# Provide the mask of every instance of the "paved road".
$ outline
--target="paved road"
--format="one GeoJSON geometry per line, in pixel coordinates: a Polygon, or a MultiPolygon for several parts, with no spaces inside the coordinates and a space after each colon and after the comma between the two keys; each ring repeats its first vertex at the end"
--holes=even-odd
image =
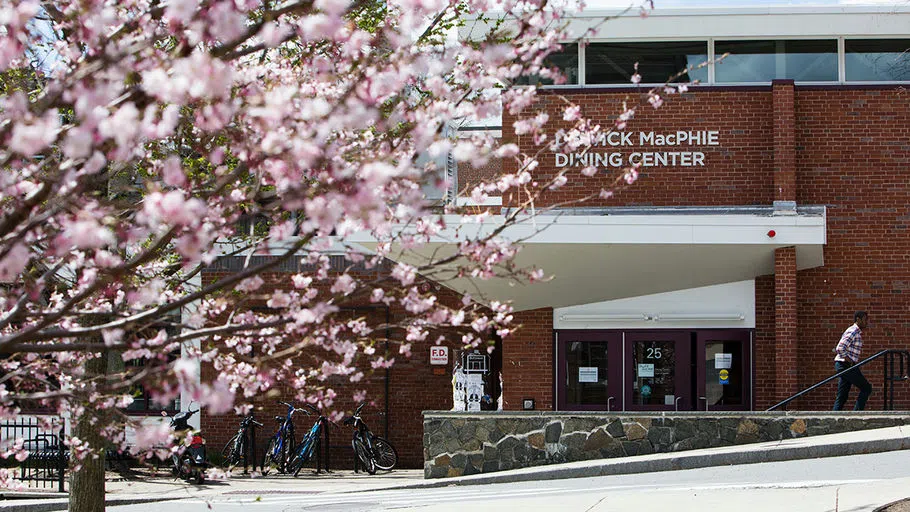
{"type": "MultiPolygon", "coordinates": [[[[182,511],[217,512],[350,511],[354,512],[397,509],[469,512],[482,511],[505,512],[515,510],[523,512],[557,510],[595,512],[645,510],[733,512],[738,511],[850,511],[870,511],[881,505],[910,496],[910,451],[855,456],[699,469],[682,471],[563,480],[421,489],[380,490],[351,493],[297,493],[289,489],[279,493],[228,493],[209,500],[191,499],[167,503],[164,508],[182,511]]],[[[162,503],[110,508],[119,512],[161,511],[162,503]]]]}

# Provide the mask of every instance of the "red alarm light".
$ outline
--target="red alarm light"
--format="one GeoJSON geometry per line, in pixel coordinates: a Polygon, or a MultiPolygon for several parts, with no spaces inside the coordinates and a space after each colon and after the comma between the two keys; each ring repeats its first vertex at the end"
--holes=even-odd
{"type": "Polygon", "coordinates": [[[776,236],[776,231],[774,230],[770,230],[767,232],[767,236],[770,238],[772,238],[776,236]]]}

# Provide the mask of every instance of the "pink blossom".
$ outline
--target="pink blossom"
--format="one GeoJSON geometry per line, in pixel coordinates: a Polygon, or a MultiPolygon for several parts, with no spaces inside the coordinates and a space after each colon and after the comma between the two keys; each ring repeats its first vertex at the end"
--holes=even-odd
{"type": "Polygon", "coordinates": [[[199,0],[182,0],[175,2],[169,2],[166,11],[166,17],[172,21],[183,23],[188,23],[195,15],[199,5],[199,0]]]}
{"type": "Polygon", "coordinates": [[[331,289],[331,293],[343,293],[344,295],[348,295],[356,289],[357,285],[354,279],[350,275],[346,274],[343,274],[337,278],[331,289]]]}
{"type": "Polygon", "coordinates": [[[23,155],[28,156],[34,155],[46,147],[56,139],[57,133],[60,127],[60,119],[57,110],[51,110],[41,118],[33,120],[31,123],[16,123],[13,127],[11,137],[8,144],[10,149],[23,155]]]}
{"type": "Polygon", "coordinates": [[[80,159],[89,157],[92,153],[93,136],[90,130],[82,127],[74,127],[68,131],[61,148],[64,154],[69,158],[80,159]]]}
{"type": "Polygon", "coordinates": [[[296,226],[292,221],[277,223],[271,227],[269,233],[269,238],[277,241],[289,239],[293,234],[296,226]]]}
{"type": "Polygon", "coordinates": [[[392,271],[392,277],[398,280],[404,287],[413,284],[416,277],[416,268],[405,263],[399,262],[392,271]]]}
{"type": "Polygon", "coordinates": [[[313,281],[313,277],[305,276],[301,274],[296,274],[291,278],[295,288],[300,289],[304,289],[309,287],[313,281]]]}
{"type": "Polygon", "coordinates": [[[88,249],[104,247],[115,243],[116,240],[113,233],[110,229],[99,224],[95,218],[85,218],[67,223],[64,227],[64,232],[58,240],[58,244],[63,244],[80,249],[88,249]]]}
{"type": "Polygon", "coordinates": [[[175,375],[181,383],[185,383],[194,382],[198,379],[200,366],[198,362],[187,358],[182,357],[176,360],[173,364],[172,369],[175,375]]]}
{"type": "Polygon", "coordinates": [[[568,178],[564,174],[560,174],[553,179],[549,189],[554,190],[562,187],[568,182],[568,178]]]}
{"type": "Polygon", "coordinates": [[[234,10],[232,2],[221,2],[215,4],[208,13],[210,23],[209,28],[213,36],[223,42],[229,42],[235,40],[245,31],[246,19],[244,15],[234,10]]]}
{"type": "Polygon", "coordinates": [[[276,290],[271,297],[267,302],[268,307],[273,308],[284,308],[290,305],[291,301],[291,297],[286,293],[280,290],[276,290]]]}
{"type": "Polygon", "coordinates": [[[104,342],[106,346],[111,346],[116,344],[120,342],[124,333],[124,329],[106,329],[102,331],[102,337],[104,342]]]}
{"type": "Polygon", "coordinates": [[[165,183],[170,186],[177,187],[184,187],[187,183],[185,174],[184,174],[180,160],[176,157],[173,156],[168,158],[162,163],[161,174],[165,183]]]}
{"type": "Polygon", "coordinates": [[[237,285],[236,289],[243,292],[252,292],[259,289],[264,283],[263,279],[257,275],[246,279],[242,281],[237,285]]]}
{"type": "Polygon", "coordinates": [[[162,422],[155,425],[149,425],[140,427],[136,430],[134,441],[132,445],[132,453],[138,453],[167,443],[171,440],[172,431],[167,423],[162,422]]]}
{"type": "Polygon", "coordinates": [[[134,141],[139,132],[139,112],[134,103],[128,102],[122,106],[111,116],[103,120],[99,125],[99,132],[102,136],[115,139],[117,145],[123,149],[130,149],[129,147],[134,141]]]}
{"type": "Polygon", "coordinates": [[[172,190],[165,194],[154,192],[148,195],[145,200],[143,212],[149,221],[156,223],[163,222],[174,225],[197,225],[205,211],[205,205],[201,200],[194,198],[186,199],[184,192],[180,190],[172,190]]]}
{"type": "Polygon", "coordinates": [[[28,264],[31,256],[28,249],[21,243],[12,246],[7,254],[0,259],[0,282],[8,283],[16,281],[21,273],[28,264]]]}
{"type": "Polygon", "coordinates": [[[656,109],[661,107],[663,103],[663,100],[659,94],[653,93],[648,97],[648,102],[656,109]]]}
{"type": "Polygon", "coordinates": [[[234,407],[235,394],[222,379],[218,379],[213,387],[211,387],[205,397],[204,403],[208,406],[208,412],[214,415],[223,414],[230,411],[234,407]]]}

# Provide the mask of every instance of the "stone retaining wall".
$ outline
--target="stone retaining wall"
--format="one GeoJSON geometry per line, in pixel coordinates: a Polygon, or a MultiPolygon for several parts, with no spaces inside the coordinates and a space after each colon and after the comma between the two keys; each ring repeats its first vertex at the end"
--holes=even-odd
{"type": "Polygon", "coordinates": [[[492,412],[470,413],[426,411],[424,415],[424,466],[426,478],[450,477],[558,463],[725,446],[910,424],[908,414],[880,413],[650,413],[623,414],[591,413],[492,412]]]}

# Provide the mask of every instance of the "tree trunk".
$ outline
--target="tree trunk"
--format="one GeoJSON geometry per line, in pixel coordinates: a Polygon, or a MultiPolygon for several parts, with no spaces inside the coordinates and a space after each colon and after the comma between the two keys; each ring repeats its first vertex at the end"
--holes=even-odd
{"type": "MultiPolygon", "coordinates": [[[[105,440],[98,432],[102,411],[88,409],[75,421],[72,435],[84,442],[91,448],[96,457],[90,455],[81,461],[81,467],[77,470],[71,470],[70,475],[69,504],[68,508],[69,512],[103,512],[105,508],[105,440]]],[[[107,370],[107,357],[104,353],[102,357],[91,359],[86,364],[86,377],[102,374],[107,370]]],[[[71,468],[79,463],[71,457],[71,468]]]]}

